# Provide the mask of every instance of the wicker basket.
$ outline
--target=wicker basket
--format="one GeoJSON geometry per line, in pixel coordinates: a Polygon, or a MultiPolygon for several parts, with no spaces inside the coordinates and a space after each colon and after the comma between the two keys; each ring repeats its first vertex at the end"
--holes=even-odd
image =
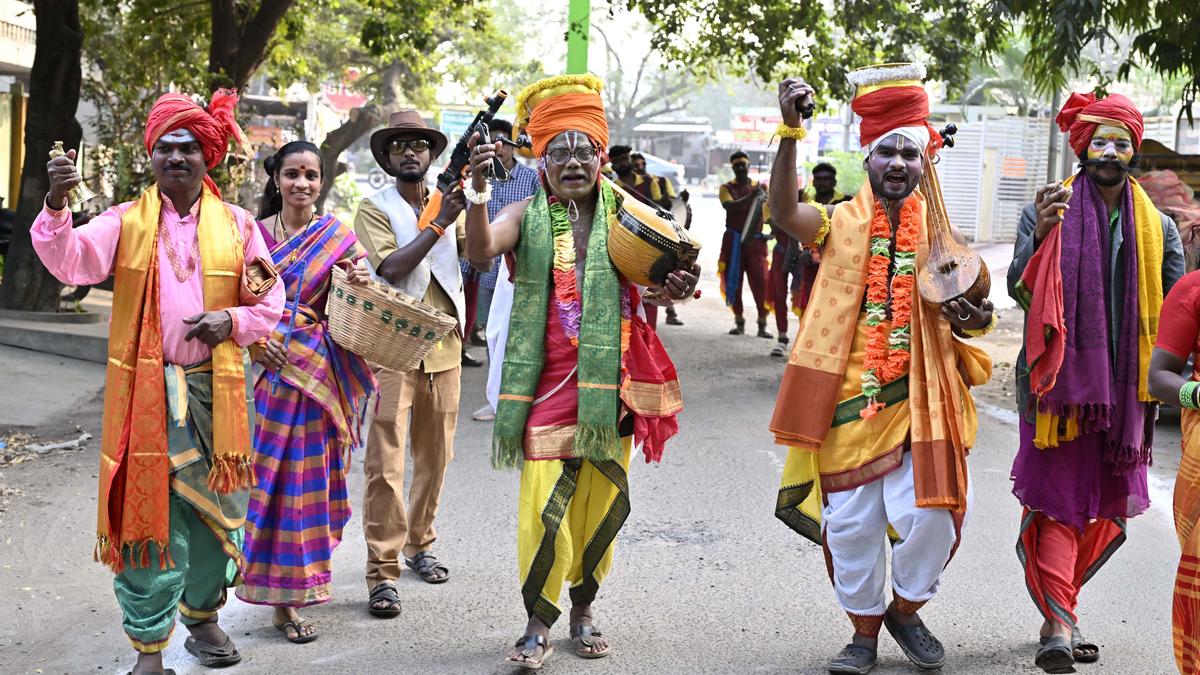
{"type": "Polygon", "coordinates": [[[330,333],[337,344],[373,363],[388,369],[402,372],[416,369],[433,348],[454,328],[457,322],[455,318],[381,283],[373,281],[366,285],[350,284],[343,269],[335,266],[332,271],[332,285],[327,302],[330,333]]]}

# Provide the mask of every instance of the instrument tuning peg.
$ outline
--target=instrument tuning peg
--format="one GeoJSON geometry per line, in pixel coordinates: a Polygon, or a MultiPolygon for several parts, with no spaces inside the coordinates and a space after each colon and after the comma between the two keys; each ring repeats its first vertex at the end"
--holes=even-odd
{"type": "Polygon", "coordinates": [[[954,134],[956,134],[958,130],[957,126],[953,123],[949,123],[939,134],[942,138],[946,147],[954,147],[955,143],[954,134]]]}

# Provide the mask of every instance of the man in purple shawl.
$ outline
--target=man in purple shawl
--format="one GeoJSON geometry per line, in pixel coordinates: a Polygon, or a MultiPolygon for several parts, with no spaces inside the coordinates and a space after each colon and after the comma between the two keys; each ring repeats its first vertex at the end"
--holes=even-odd
{"type": "Polygon", "coordinates": [[[1148,509],[1147,471],[1157,408],[1146,387],[1146,372],[1163,296],[1184,273],[1184,253],[1175,223],[1156,209],[1130,172],[1136,167],[1143,129],[1142,116],[1130,100],[1117,94],[1098,100],[1091,94],[1072,94],[1057,119],[1079,160],[1079,171],[1068,181],[1044,186],[1022,213],[1013,260],[1008,272],[1008,292],[1026,311],[1025,346],[1017,362],[1017,396],[1020,419],[1020,447],[1012,469],[1013,492],[1024,507],[1017,553],[1025,569],[1027,586],[1044,619],[1035,663],[1046,672],[1070,672],[1075,662],[1093,662],[1099,659],[1099,647],[1081,637],[1075,612],[1080,588],[1125,540],[1126,520],[1148,509]]]}

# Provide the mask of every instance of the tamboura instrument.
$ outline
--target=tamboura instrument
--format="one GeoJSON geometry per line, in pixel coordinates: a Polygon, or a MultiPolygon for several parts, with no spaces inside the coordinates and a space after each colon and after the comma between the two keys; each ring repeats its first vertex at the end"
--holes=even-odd
{"type": "Polygon", "coordinates": [[[613,181],[604,178],[619,199],[617,216],[609,231],[608,242],[609,256],[620,273],[631,282],[646,287],[661,286],[670,272],[680,269],[689,269],[695,264],[701,247],[684,228],[684,223],[676,221],[670,212],[655,208],[641,201],[613,181]]]}
{"type": "MultiPolygon", "coordinates": [[[[917,273],[918,290],[923,299],[930,303],[939,304],[963,297],[977,307],[989,295],[991,287],[990,273],[980,255],[972,249],[954,239],[934,164],[927,156],[924,161],[924,170],[919,185],[927,205],[927,224],[931,230],[929,253],[924,265],[917,273]]],[[[942,133],[947,146],[953,147],[952,134],[958,130],[950,124],[942,133]]]]}

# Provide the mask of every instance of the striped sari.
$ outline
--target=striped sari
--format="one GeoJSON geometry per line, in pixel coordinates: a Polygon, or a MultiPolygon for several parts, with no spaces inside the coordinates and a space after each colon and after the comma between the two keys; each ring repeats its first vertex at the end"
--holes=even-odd
{"type": "Polygon", "coordinates": [[[1200,518],[1200,411],[1184,410],[1182,414],[1183,440],[1183,451],[1174,491],[1174,514],[1176,528],[1182,551],[1175,582],[1172,614],[1174,651],[1180,672],[1187,675],[1200,674],[1200,529],[1196,526],[1200,518]]]}
{"type": "Polygon", "coordinates": [[[359,427],[368,395],[375,389],[375,380],[365,361],[335,344],[329,334],[324,311],[333,265],[363,256],[354,231],[329,214],[282,242],[276,242],[267,228],[259,224],[287,290],[285,310],[272,338],[285,346],[289,361],[277,376],[264,372],[255,385],[255,405],[258,421],[255,443],[256,486],[252,492],[246,525],[244,585],[235,591],[240,599],[253,604],[300,607],[327,602],[331,596],[331,556],[350,514],[346,477],[349,451],[360,444],[359,427]]]}

